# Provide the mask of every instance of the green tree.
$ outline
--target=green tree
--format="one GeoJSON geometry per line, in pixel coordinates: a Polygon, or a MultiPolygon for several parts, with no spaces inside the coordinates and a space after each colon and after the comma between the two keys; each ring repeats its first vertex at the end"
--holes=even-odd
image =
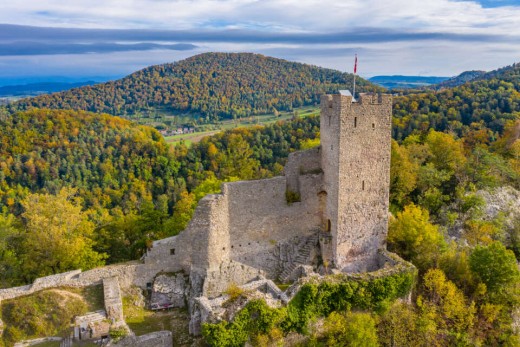
{"type": "Polygon", "coordinates": [[[231,177],[235,177],[243,179],[250,179],[254,177],[255,171],[259,168],[260,164],[256,159],[252,158],[253,152],[248,143],[244,139],[241,134],[231,134],[228,141],[226,153],[220,153],[219,159],[220,165],[220,179],[226,179],[231,177]]]}
{"type": "Polygon", "coordinates": [[[424,275],[423,282],[424,280],[422,295],[418,297],[417,303],[423,315],[427,317],[435,322],[438,337],[445,338],[447,345],[454,345],[469,341],[470,330],[473,326],[475,317],[475,307],[474,303],[468,303],[461,290],[457,288],[455,284],[447,279],[442,270],[438,269],[431,269],[424,275]]]}
{"type": "Polygon", "coordinates": [[[333,312],[325,319],[324,326],[325,336],[327,340],[327,346],[370,347],[374,347],[379,345],[375,321],[370,313],[356,312],[349,312],[345,314],[333,312]]]}
{"type": "Polygon", "coordinates": [[[0,215],[0,287],[7,287],[11,285],[16,284],[16,280],[19,274],[19,268],[20,264],[17,253],[20,239],[20,233],[19,226],[17,226],[18,222],[14,215],[4,213],[0,215]]]}
{"type": "Polygon", "coordinates": [[[84,270],[103,265],[106,256],[93,251],[94,241],[92,240],[94,229],[94,224],[88,220],[88,215],[82,211],[81,200],[75,197],[76,190],[64,187],[57,195],[43,194],[30,194],[22,203],[25,211],[22,216],[24,220],[25,232],[23,236],[22,270],[27,277],[32,278],[78,269],[84,270]]]}
{"type": "Polygon", "coordinates": [[[472,271],[486,286],[490,292],[505,290],[512,285],[517,284],[520,279],[520,275],[514,253],[506,248],[502,243],[496,241],[487,246],[476,246],[470,256],[470,267],[472,271]]]}

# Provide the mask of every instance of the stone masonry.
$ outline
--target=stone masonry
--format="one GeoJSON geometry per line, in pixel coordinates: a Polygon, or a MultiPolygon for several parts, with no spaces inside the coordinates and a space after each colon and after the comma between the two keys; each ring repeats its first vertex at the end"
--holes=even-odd
{"type": "Polygon", "coordinates": [[[352,96],[336,95],[327,95],[322,97],[320,130],[321,136],[321,164],[324,172],[323,179],[323,193],[326,197],[325,217],[327,230],[332,234],[332,258],[330,262],[337,268],[348,272],[369,271],[374,269],[377,250],[385,247],[387,234],[389,193],[392,100],[390,95],[360,95],[358,102],[352,103],[352,96]]]}

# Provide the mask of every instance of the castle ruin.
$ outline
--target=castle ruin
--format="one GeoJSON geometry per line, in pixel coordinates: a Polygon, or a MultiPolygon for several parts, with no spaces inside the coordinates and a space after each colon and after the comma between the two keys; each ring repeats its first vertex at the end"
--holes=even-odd
{"type": "Polygon", "coordinates": [[[224,183],[220,194],[209,195],[201,199],[187,228],[176,236],[156,241],[140,263],[115,265],[83,272],[75,272],[39,279],[32,285],[0,290],[0,300],[11,298],[54,286],[84,286],[96,284],[106,278],[115,276],[123,287],[135,285],[167,297],[171,305],[178,306],[188,305],[192,314],[191,332],[197,333],[204,318],[196,308],[219,296],[232,284],[259,283],[277,291],[272,281],[289,282],[313,272],[324,274],[332,272],[356,273],[376,270],[388,263],[394,264],[385,251],[388,219],[392,100],[390,95],[361,94],[356,102],[347,91],[332,95],[324,95],[321,99],[320,146],[309,150],[291,153],[285,167],[285,175],[268,179],[224,183]],[[165,281],[165,274],[169,275],[173,282],[165,281]]]}
{"type": "Polygon", "coordinates": [[[312,265],[316,271],[320,267],[332,268],[345,272],[375,271],[382,263],[378,251],[385,248],[388,218],[391,124],[392,100],[390,95],[361,94],[355,103],[348,92],[334,95],[324,95],[321,100],[320,146],[309,150],[292,153],[285,167],[285,176],[261,180],[224,183],[220,194],[209,195],[201,200],[187,229],[176,236],[155,242],[144,259],[143,272],[139,277],[151,282],[156,273],[182,271],[190,276],[191,288],[203,296],[212,297],[219,295],[232,283],[240,285],[249,282],[259,275],[283,282],[289,280],[300,265],[312,265]]]}

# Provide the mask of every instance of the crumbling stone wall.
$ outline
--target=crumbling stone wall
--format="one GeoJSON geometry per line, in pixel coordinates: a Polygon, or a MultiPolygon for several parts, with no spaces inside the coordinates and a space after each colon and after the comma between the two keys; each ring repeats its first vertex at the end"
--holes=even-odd
{"type": "Polygon", "coordinates": [[[104,299],[105,309],[107,313],[108,318],[112,320],[115,323],[122,322],[124,321],[122,300],[119,282],[117,277],[111,277],[103,279],[104,299]]]}
{"type": "Polygon", "coordinates": [[[207,196],[200,200],[192,218],[186,229],[176,236],[154,242],[152,249],[148,251],[144,258],[144,265],[137,269],[138,275],[134,283],[142,288],[152,281],[156,274],[162,272],[177,272],[182,271],[187,274],[194,272],[203,273],[208,269],[218,268],[221,263],[229,260],[228,204],[228,197],[222,193],[207,196]]]}
{"type": "Polygon", "coordinates": [[[233,260],[261,270],[265,271],[268,277],[273,278],[277,276],[281,270],[279,245],[285,243],[297,243],[298,239],[311,235],[316,229],[320,228],[321,221],[318,209],[318,193],[321,182],[321,174],[301,176],[299,180],[303,183],[300,190],[301,196],[301,202],[288,203],[285,196],[286,186],[286,181],[284,177],[277,177],[270,179],[254,181],[228,183],[224,185],[223,193],[229,196],[229,227],[231,254],[230,256],[233,260]]]}
{"type": "Polygon", "coordinates": [[[110,343],[109,346],[120,347],[133,347],[137,346],[142,347],[171,347],[173,344],[172,334],[171,331],[160,331],[138,336],[129,336],[115,343],[110,343]]]}
{"type": "Polygon", "coordinates": [[[10,299],[34,293],[41,290],[58,287],[83,287],[101,284],[104,278],[114,277],[118,277],[121,286],[128,287],[135,282],[136,274],[136,269],[141,265],[138,263],[113,265],[97,268],[83,272],[80,270],[76,270],[64,273],[44,277],[36,279],[33,284],[12,288],[0,289],[0,300],[10,299]]]}
{"type": "Polygon", "coordinates": [[[307,150],[290,153],[286,164],[284,170],[286,181],[286,186],[287,192],[296,193],[299,197],[301,194],[300,189],[306,185],[299,179],[303,175],[311,173],[317,174],[322,172],[321,163],[321,155],[320,151],[321,147],[318,147],[307,150]]]}

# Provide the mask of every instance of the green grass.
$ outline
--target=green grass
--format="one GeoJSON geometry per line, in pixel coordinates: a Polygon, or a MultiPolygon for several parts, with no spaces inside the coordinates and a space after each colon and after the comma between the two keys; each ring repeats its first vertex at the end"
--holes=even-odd
{"type": "Polygon", "coordinates": [[[172,330],[171,315],[167,313],[160,312],[156,312],[131,304],[135,301],[130,297],[123,297],[123,311],[125,316],[125,320],[130,328],[131,328],[137,336],[160,330],[172,330]]]}
{"type": "Polygon", "coordinates": [[[78,294],[83,297],[87,305],[88,312],[99,310],[103,310],[105,308],[104,303],[104,299],[103,284],[97,285],[80,288],[66,287],[60,288],[69,292],[78,294]]]}
{"type": "Polygon", "coordinates": [[[306,107],[297,108],[292,111],[284,111],[280,112],[278,117],[273,114],[263,114],[247,117],[240,120],[225,120],[215,123],[205,124],[200,126],[201,131],[189,134],[183,134],[166,137],[165,140],[173,146],[182,141],[189,147],[193,143],[199,142],[203,137],[211,135],[221,131],[229,130],[234,128],[260,126],[272,124],[278,121],[285,121],[293,118],[295,111],[299,117],[306,117],[319,114],[319,107],[311,106],[304,106],[306,107]]]}
{"type": "Polygon", "coordinates": [[[5,329],[2,339],[6,346],[12,346],[14,342],[26,339],[31,339],[50,336],[67,336],[70,332],[70,323],[75,316],[83,314],[88,311],[88,307],[83,298],[77,294],[61,289],[54,289],[37,292],[31,295],[9,300],[2,301],[1,306],[2,319],[5,325],[5,329]]]}
{"type": "Polygon", "coordinates": [[[136,299],[128,296],[123,298],[123,311],[125,316],[125,320],[132,331],[138,336],[149,333],[162,330],[168,330],[172,332],[173,341],[175,346],[180,345],[191,345],[195,341],[193,337],[189,335],[189,315],[186,309],[172,309],[165,311],[153,311],[133,305],[136,299]]]}
{"type": "Polygon", "coordinates": [[[292,284],[291,284],[275,283],[278,288],[282,291],[284,291],[288,289],[292,284]]]}

